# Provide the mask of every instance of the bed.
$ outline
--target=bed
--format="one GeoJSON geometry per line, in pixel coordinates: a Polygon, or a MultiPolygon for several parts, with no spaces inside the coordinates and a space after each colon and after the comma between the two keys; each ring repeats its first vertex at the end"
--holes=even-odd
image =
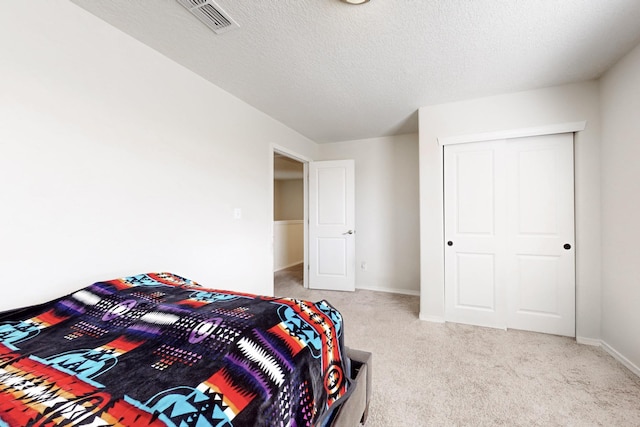
{"type": "Polygon", "coordinates": [[[267,297],[205,288],[190,280],[170,273],[149,273],[96,283],[47,303],[0,313],[0,426],[227,426],[355,426],[365,422],[370,394],[371,366],[369,353],[347,349],[344,345],[342,315],[326,301],[311,302],[292,299],[267,297]]]}

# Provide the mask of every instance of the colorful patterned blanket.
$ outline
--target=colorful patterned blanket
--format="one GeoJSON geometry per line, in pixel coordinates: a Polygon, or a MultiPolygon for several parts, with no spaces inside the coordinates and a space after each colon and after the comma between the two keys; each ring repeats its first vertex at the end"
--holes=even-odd
{"type": "Polygon", "coordinates": [[[151,273],[96,283],[72,294],[42,305],[0,313],[0,426],[198,426],[309,426],[321,424],[336,402],[347,395],[348,382],[340,313],[324,301],[316,303],[283,298],[271,298],[204,288],[191,281],[169,273],[151,273]]]}

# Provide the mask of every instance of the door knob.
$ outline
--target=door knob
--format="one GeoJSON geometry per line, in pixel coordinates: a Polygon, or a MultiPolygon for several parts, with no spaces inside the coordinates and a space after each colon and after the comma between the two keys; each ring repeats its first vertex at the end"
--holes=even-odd
{"type": "Polygon", "coordinates": [[[355,233],[355,231],[353,230],[349,230],[346,232],[342,234],[345,235],[351,235],[355,233]]]}
{"type": "Polygon", "coordinates": [[[563,245],[563,247],[566,251],[567,250],[571,249],[571,245],[567,243],[563,245]]]}
{"type": "Polygon", "coordinates": [[[453,242],[452,241],[448,241],[447,244],[448,246],[452,246],[453,244],[453,242]]]}

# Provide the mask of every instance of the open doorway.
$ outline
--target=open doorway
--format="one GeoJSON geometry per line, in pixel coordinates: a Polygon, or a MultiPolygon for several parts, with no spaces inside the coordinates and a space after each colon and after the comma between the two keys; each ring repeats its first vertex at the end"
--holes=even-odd
{"type": "Polygon", "coordinates": [[[306,194],[305,163],[278,150],[274,150],[273,161],[274,178],[273,189],[274,222],[273,226],[274,256],[274,290],[290,287],[304,287],[306,282],[306,237],[305,219],[306,215],[306,194]]]}
{"type": "MultiPolygon", "coordinates": [[[[297,267],[297,275],[293,272],[293,277],[299,277],[302,272],[302,288],[347,291],[355,291],[355,160],[312,161],[294,153],[285,148],[273,146],[272,156],[273,176],[273,268],[275,272],[297,267]]],[[[274,281],[274,289],[278,287],[274,281]]]]}

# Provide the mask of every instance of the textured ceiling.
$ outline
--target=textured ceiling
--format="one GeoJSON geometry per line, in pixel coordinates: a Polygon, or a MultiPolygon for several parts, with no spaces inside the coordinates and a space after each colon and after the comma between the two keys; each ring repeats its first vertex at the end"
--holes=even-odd
{"type": "Polygon", "coordinates": [[[78,5],[316,142],[332,142],[417,132],[417,109],[421,106],[476,97],[563,84],[597,78],[640,41],[640,0],[373,0],[361,6],[348,5],[337,0],[216,0],[219,4],[241,27],[217,36],[174,0],[71,0],[78,5]]]}

